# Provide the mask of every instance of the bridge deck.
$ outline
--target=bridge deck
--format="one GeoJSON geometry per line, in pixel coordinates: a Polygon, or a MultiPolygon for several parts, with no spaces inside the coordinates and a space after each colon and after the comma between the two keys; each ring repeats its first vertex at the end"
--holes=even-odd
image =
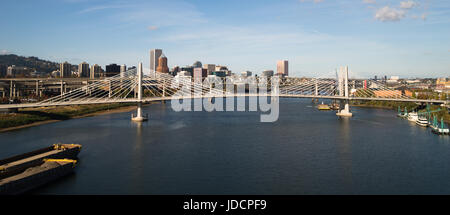
{"type": "MultiPolygon", "coordinates": [[[[80,100],[76,100],[64,102],[37,103],[10,104],[0,105],[0,109],[28,108],[36,107],[57,106],[83,105],[90,104],[98,104],[121,103],[131,103],[159,101],[164,101],[176,99],[190,99],[209,98],[244,97],[254,97],[273,96],[270,94],[235,94],[231,95],[213,95],[191,96],[181,96],[161,97],[143,98],[140,102],[137,98],[125,99],[102,99],[80,100]]],[[[388,98],[375,98],[355,97],[351,97],[347,98],[342,96],[325,96],[307,95],[285,94],[279,94],[278,97],[285,98],[316,98],[320,99],[353,100],[389,101],[406,102],[434,103],[443,104],[447,104],[449,101],[439,100],[408,99],[388,98]]]]}

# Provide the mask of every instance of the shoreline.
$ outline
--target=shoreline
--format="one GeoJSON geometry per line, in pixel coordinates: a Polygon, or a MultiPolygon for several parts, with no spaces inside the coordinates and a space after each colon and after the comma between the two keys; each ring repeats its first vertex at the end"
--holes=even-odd
{"type": "MultiPolygon", "coordinates": [[[[380,106],[368,105],[350,105],[351,107],[354,106],[352,107],[368,108],[379,109],[390,110],[395,111],[395,108],[388,107],[384,106],[380,106]]],[[[444,122],[450,125],[450,120],[448,120],[444,119],[444,122]]]]}
{"type": "Polygon", "coordinates": [[[351,108],[352,106],[355,107],[370,108],[379,109],[392,110],[396,110],[390,107],[382,106],[366,105],[350,105],[351,108]]]}
{"type": "MultiPolygon", "coordinates": [[[[72,119],[76,119],[90,117],[104,115],[116,113],[120,113],[132,111],[136,109],[138,107],[134,106],[123,106],[125,107],[120,107],[102,111],[75,116],[68,118],[70,119],[58,120],[53,119],[51,120],[43,120],[45,121],[34,122],[29,124],[16,126],[5,128],[0,129],[0,133],[5,132],[17,130],[36,126],[48,124],[72,119]]],[[[142,105],[144,106],[151,105],[153,103],[149,103],[149,104],[142,105]]]]}

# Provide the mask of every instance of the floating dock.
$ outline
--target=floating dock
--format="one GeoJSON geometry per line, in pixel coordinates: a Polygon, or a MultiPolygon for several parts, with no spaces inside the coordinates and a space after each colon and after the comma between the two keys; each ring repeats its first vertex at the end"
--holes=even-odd
{"type": "Polygon", "coordinates": [[[450,133],[450,129],[446,126],[445,125],[444,120],[442,117],[439,125],[439,123],[436,115],[431,114],[434,113],[441,111],[441,109],[439,108],[435,110],[431,110],[429,105],[427,105],[427,108],[425,112],[412,112],[408,113],[406,106],[404,112],[402,111],[401,107],[398,107],[398,112],[397,116],[399,117],[406,118],[410,121],[415,122],[417,125],[425,127],[430,127],[433,133],[440,135],[449,135],[450,133]],[[433,115],[433,120],[431,120],[432,116],[433,115]]]}
{"type": "Polygon", "coordinates": [[[66,175],[72,172],[77,161],[75,160],[81,149],[81,145],[75,144],[55,144],[55,145],[5,159],[0,160],[0,195],[11,195],[23,193],[52,181],[58,178],[66,175]]]}

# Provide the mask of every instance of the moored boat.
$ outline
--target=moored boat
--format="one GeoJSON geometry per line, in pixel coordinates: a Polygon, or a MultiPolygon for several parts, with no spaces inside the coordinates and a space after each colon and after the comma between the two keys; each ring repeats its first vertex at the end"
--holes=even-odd
{"type": "Polygon", "coordinates": [[[416,122],[418,120],[418,116],[417,112],[412,112],[408,114],[408,120],[414,122],[416,122]]]}
{"type": "Polygon", "coordinates": [[[325,105],[322,101],[322,104],[319,104],[318,107],[319,110],[331,110],[330,106],[326,104],[325,105]]]}
{"type": "Polygon", "coordinates": [[[340,109],[340,105],[337,103],[335,102],[331,104],[330,108],[333,110],[339,110],[340,109]]]}
{"type": "Polygon", "coordinates": [[[437,120],[436,116],[434,116],[434,119],[430,126],[433,132],[439,135],[448,135],[450,134],[450,130],[447,126],[446,128],[443,120],[441,117],[441,121],[440,126],[437,120]]]}
{"type": "Polygon", "coordinates": [[[425,127],[428,127],[429,125],[428,119],[425,117],[418,117],[417,121],[416,122],[417,125],[425,127]]]}
{"type": "Polygon", "coordinates": [[[40,149],[27,153],[22,154],[8,158],[0,160],[0,173],[4,175],[12,175],[22,171],[27,168],[35,166],[40,163],[44,159],[48,158],[59,159],[65,159],[63,158],[72,159],[76,159],[77,156],[81,149],[81,145],[77,144],[54,144],[54,145],[40,149]]]}
{"type": "Polygon", "coordinates": [[[76,161],[69,159],[42,159],[39,165],[28,168],[22,172],[18,174],[3,178],[0,172],[0,195],[14,195],[21,194],[53,181],[59,178],[67,175],[71,173],[75,167],[76,161]]]}
{"type": "Polygon", "coordinates": [[[81,145],[75,144],[54,144],[53,146],[44,148],[5,159],[0,160],[0,195],[19,194],[30,190],[50,182],[58,178],[66,175],[72,172],[76,162],[76,158],[81,149],[81,145]]]}

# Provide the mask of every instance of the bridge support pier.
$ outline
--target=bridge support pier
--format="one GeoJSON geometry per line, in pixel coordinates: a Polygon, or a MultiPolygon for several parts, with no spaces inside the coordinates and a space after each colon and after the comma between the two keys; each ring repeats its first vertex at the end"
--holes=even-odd
{"type": "Polygon", "coordinates": [[[139,122],[147,121],[148,119],[148,117],[147,116],[143,116],[142,105],[141,101],[140,103],[139,101],[137,108],[137,115],[134,117],[133,113],[132,115],[132,121],[139,122]]]}
{"type": "Polygon", "coordinates": [[[132,114],[132,121],[138,122],[142,122],[148,120],[148,116],[145,116],[144,118],[142,111],[142,82],[143,68],[142,63],[139,63],[138,70],[138,101],[137,106],[138,104],[137,110],[137,114],[135,118],[132,114]]]}
{"type": "MultiPolygon", "coordinates": [[[[342,67],[341,68],[341,73],[340,77],[343,77],[344,85],[344,92],[342,92],[342,89],[340,93],[343,94],[346,98],[344,101],[344,108],[339,110],[336,114],[337,116],[346,117],[352,117],[353,114],[350,112],[349,103],[349,96],[348,77],[348,66],[346,66],[344,71],[342,67]]],[[[342,107],[342,101],[340,106],[342,107]]],[[[342,80],[342,78],[338,79],[341,80],[342,80]]]]}
{"type": "Polygon", "coordinates": [[[353,115],[350,111],[349,104],[349,100],[345,100],[344,108],[339,110],[336,114],[337,116],[344,117],[352,117],[353,115]]]}

